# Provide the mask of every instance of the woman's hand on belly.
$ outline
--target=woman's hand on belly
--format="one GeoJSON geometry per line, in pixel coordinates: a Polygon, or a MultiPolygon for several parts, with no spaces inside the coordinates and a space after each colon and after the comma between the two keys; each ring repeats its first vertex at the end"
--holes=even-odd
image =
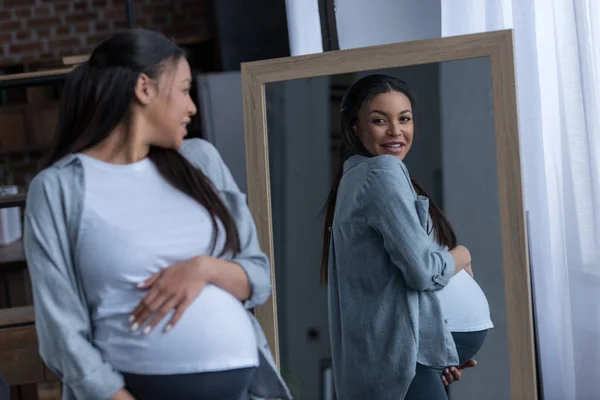
{"type": "Polygon", "coordinates": [[[137,331],[139,327],[151,321],[144,329],[143,334],[149,334],[154,328],[171,310],[175,309],[175,313],[164,330],[169,331],[177,323],[191,303],[198,297],[208,283],[208,278],[199,262],[199,257],[175,264],[160,271],[138,286],[140,290],[148,290],[147,294],[130,316],[131,327],[132,331],[137,331]]]}

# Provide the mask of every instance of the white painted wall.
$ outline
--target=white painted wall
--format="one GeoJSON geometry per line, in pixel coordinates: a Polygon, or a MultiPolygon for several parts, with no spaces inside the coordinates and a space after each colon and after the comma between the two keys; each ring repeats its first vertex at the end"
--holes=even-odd
{"type": "Polygon", "coordinates": [[[319,53],[323,51],[318,0],[286,0],[286,10],[290,48],[290,53],[292,56],[308,54],[319,53]]]}
{"type": "Polygon", "coordinates": [[[336,0],[335,7],[339,44],[341,49],[346,49],[434,38],[441,36],[441,0],[336,0]]]}
{"type": "Polygon", "coordinates": [[[201,114],[203,131],[205,135],[205,139],[215,145],[224,161],[229,168],[242,193],[247,193],[247,183],[242,94],[241,75],[240,71],[228,71],[230,72],[201,74],[197,75],[198,105],[201,114]]]}

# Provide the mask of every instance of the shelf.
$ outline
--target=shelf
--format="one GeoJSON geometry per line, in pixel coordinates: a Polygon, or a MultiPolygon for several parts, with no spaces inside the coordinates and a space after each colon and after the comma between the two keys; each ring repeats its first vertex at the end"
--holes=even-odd
{"type": "Polygon", "coordinates": [[[12,195],[0,196],[0,209],[2,208],[19,207],[24,205],[26,201],[26,197],[27,197],[26,193],[20,193],[22,194],[12,195]]]}
{"type": "Polygon", "coordinates": [[[205,43],[211,41],[213,38],[209,36],[186,36],[188,37],[183,37],[179,38],[174,41],[176,45],[180,46],[185,45],[192,45],[196,44],[205,43]]]}
{"type": "Polygon", "coordinates": [[[3,264],[9,264],[21,262],[25,261],[25,254],[23,242],[22,240],[19,240],[14,243],[6,246],[0,246],[0,266],[3,264]]]}
{"type": "Polygon", "coordinates": [[[13,74],[0,75],[0,89],[5,88],[26,85],[41,85],[63,80],[69,72],[73,71],[73,67],[66,68],[29,72],[13,74]]]}
{"type": "Polygon", "coordinates": [[[90,56],[89,54],[87,55],[67,56],[62,58],[62,61],[64,65],[68,65],[75,66],[79,64],[83,63],[89,60],[90,56]]]}
{"type": "Polygon", "coordinates": [[[35,320],[34,306],[23,306],[21,307],[16,307],[0,309],[0,329],[18,326],[29,325],[33,324],[35,320]]]}

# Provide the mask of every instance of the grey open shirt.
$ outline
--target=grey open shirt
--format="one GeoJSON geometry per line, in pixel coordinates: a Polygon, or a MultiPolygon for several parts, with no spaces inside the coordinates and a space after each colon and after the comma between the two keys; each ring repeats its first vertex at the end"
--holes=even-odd
{"type": "Polygon", "coordinates": [[[371,158],[355,155],[344,163],[344,173],[338,192],[332,234],[329,267],[329,314],[335,388],[338,398],[346,400],[361,399],[394,400],[403,399],[414,376],[417,362],[427,366],[444,367],[458,364],[458,358],[451,334],[445,323],[436,292],[447,284],[455,272],[455,264],[452,255],[437,244],[428,229],[428,198],[417,196],[412,185],[405,165],[397,157],[386,155],[371,158]]]}
{"type": "MultiPolygon", "coordinates": [[[[41,356],[49,368],[60,377],[63,383],[63,400],[107,400],[125,385],[122,375],[103,359],[102,353],[92,344],[92,326],[85,297],[72,256],[76,241],[82,209],[85,179],[81,162],[77,156],[70,154],[38,174],[32,181],[29,187],[25,216],[24,239],[27,262],[32,281],[37,331],[41,356]]],[[[243,305],[249,310],[264,303],[271,294],[270,265],[258,242],[255,225],[246,203],[246,196],[240,192],[231,175],[216,149],[208,142],[198,139],[185,140],[180,152],[186,159],[204,172],[213,183],[233,216],[240,236],[242,251],[232,261],[237,263],[246,271],[252,290],[252,296],[243,305]]],[[[291,399],[290,392],[279,374],[261,327],[250,311],[248,312],[256,333],[260,364],[254,376],[250,391],[251,397],[291,399]]]]}

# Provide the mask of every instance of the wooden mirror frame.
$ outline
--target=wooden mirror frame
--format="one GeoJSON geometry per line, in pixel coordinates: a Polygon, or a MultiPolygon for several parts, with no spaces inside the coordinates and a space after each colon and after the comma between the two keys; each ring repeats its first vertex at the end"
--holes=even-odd
{"type": "MultiPolygon", "coordinates": [[[[489,57],[491,65],[498,178],[505,288],[511,399],[537,399],[537,379],[531,289],[521,171],[517,113],[512,29],[476,34],[393,44],[244,63],[241,65],[249,207],[255,219],[261,246],[270,259],[273,289],[272,295],[264,305],[255,309],[255,314],[264,330],[276,361],[279,366],[279,352],[274,259],[265,92],[265,84],[273,82],[442,62],[474,58],[489,57]]],[[[315,279],[319,278],[319,266],[315,265],[315,279]]]]}

